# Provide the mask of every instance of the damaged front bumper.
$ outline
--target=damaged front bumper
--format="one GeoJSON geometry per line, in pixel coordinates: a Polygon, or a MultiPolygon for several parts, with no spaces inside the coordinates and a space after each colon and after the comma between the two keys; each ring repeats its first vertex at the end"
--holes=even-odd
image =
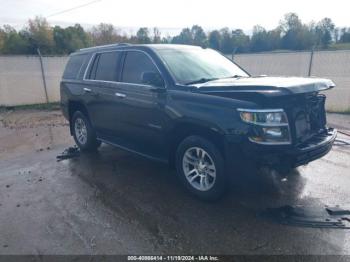
{"type": "Polygon", "coordinates": [[[316,136],[305,142],[297,147],[291,152],[291,156],[293,159],[293,163],[294,163],[293,167],[295,167],[306,164],[321,157],[325,155],[330,151],[335,140],[337,135],[337,130],[330,127],[327,131],[316,136]]]}
{"type": "MultiPolygon", "coordinates": [[[[244,158],[250,162],[252,161],[261,166],[268,166],[276,169],[280,169],[294,168],[303,165],[320,158],[328,153],[331,149],[337,135],[337,129],[329,128],[321,133],[314,136],[303,143],[298,145],[262,145],[246,142],[248,143],[242,143],[240,149],[244,158]]],[[[233,150],[234,150],[234,146],[228,146],[233,150]]]]}

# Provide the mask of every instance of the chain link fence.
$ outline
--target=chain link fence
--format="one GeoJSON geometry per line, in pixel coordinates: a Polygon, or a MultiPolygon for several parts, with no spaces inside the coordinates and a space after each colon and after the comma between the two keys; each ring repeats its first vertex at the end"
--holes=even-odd
{"type": "MultiPolygon", "coordinates": [[[[300,76],[305,77],[310,76],[330,78],[337,84],[337,88],[327,91],[327,109],[334,111],[345,111],[350,109],[350,50],[342,51],[325,51],[305,52],[268,53],[250,54],[238,54],[233,57],[234,61],[240,65],[253,75],[294,76],[300,76]]],[[[0,56],[0,106],[11,106],[52,102],[56,102],[60,100],[59,87],[60,80],[68,57],[42,57],[42,69],[39,56],[0,56]]],[[[233,58],[230,54],[228,57],[233,58]]]]}

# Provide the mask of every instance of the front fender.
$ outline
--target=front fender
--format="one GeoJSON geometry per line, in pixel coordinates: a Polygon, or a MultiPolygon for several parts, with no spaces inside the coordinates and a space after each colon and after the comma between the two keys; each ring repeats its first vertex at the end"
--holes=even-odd
{"type": "Polygon", "coordinates": [[[247,130],[247,125],[241,121],[237,108],[255,108],[259,107],[255,103],[234,99],[190,92],[180,91],[174,91],[169,93],[167,104],[165,108],[168,116],[174,120],[173,123],[180,122],[194,124],[208,128],[223,135],[228,134],[241,134],[242,130],[247,130]]]}

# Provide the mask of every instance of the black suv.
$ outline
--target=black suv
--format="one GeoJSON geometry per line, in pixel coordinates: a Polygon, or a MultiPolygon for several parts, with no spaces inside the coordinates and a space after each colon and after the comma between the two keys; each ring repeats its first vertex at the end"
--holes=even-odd
{"type": "Polygon", "coordinates": [[[176,167],[178,176],[191,192],[203,199],[215,199],[222,195],[227,186],[229,175],[236,173],[241,163],[251,163],[278,168],[293,168],[321,157],[330,151],[337,131],[326,127],[325,96],[318,92],[334,87],[334,83],[328,79],[311,78],[251,76],[244,70],[234,63],[214,50],[191,46],[179,45],[139,45],[115,44],[104,46],[82,49],[71,55],[65,70],[61,84],[61,104],[64,115],[70,122],[70,131],[81,150],[96,150],[102,142],[107,143],[149,158],[172,164],[176,167]]]}

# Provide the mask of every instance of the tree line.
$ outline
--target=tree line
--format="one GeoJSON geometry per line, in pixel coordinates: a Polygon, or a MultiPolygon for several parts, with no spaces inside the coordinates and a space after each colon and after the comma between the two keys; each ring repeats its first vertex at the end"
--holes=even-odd
{"type": "Polygon", "coordinates": [[[332,44],[345,43],[350,43],[350,28],[337,28],[330,18],[325,18],[317,22],[312,22],[308,24],[303,23],[296,13],[287,13],[274,30],[268,30],[258,25],[254,26],[251,36],[247,34],[241,29],[234,29],[224,28],[207,32],[199,25],[194,25],[190,28],[184,28],[178,35],[171,37],[163,37],[159,29],[155,27],[151,29],[144,27],[139,28],[136,34],[130,35],[123,32],[111,24],[102,23],[87,30],[83,28],[80,24],[63,28],[59,26],[51,26],[45,18],[39,16],[29,20],[23,29],[17,30],[9,25],[4,25],[0,27],[0,54],[37,54],[37,49],[40,48],[41,53],[48,55],[64,55],[69,54],[81,48],[93,46],[120,42],[145,44],[154,43],[166,43],[195,45],[212,48],[226,54],[235,53],[270,51],[277,50],[308,50],[312,48],[321,49],[328,49],[332,44]]]}

